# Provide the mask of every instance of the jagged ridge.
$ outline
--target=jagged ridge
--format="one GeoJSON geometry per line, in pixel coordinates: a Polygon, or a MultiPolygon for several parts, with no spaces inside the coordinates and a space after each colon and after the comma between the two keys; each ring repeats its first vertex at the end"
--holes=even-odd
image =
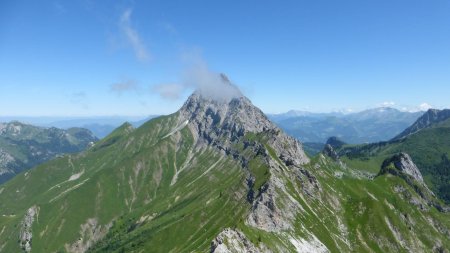
{"type": "Polygon", "coordinates": [[[430,109],[422,115],[419,119],[401,133],[392,139],[392,141],[402,139],[419,131],[423,129],[444,121],[450,118],[450,109],[439,110],[437,109],[430,109]]]}

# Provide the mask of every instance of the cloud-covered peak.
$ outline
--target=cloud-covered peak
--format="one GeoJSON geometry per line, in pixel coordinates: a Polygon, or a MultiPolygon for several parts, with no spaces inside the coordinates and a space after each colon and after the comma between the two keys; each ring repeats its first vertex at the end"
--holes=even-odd
{"type": "Polygon", "coordinates": [[[239,89],[225,74],[212,71],[208,67],[203,61],[198,61],[185,70],[179,83],[174,83],[162,84],[155,86],[153,90],[163,98],[172,100],[179,99],[184,92],[191,90],[205,98],[221,102],[227,102],[235,98],[242,97],[243,95],[239,89]]]}
{"type": "Polygon", "coordinates": [[[238,87],[232,83],[225,74],[221,73],[216,73],[211,71],[205,66],[200,66],[187,72],[186,80],[186,84],[190,87],[194,87],[197,93],[206,98],[221,102],[227,102],[235,98],[241,97],[242,94],[238,87]]]}

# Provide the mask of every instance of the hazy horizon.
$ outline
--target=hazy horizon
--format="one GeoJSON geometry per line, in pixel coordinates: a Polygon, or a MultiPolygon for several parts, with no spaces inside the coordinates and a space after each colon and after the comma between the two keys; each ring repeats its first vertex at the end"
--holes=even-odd
{"type": "MultiPolygon", "coordinates": [[[[117,119],[122,118],[130,120],[141,120],[147,117],[152,117],[171,114],[176,112],[176,111],[165,114],[159,114],[137,115],[128,115],[124,114],[120,115],[0,115],[0,122],[5,119],[14,120],[18,119],[19,121],[22,119],[37,119],[45,122],[61,120],[93,119],[117,119]]],[[[402,110],[402,108],[398,108],[391,106],[385,106],[382,105],[360,110],[348,110],[344,109],[340,110],[322,111],[312,111],[296,109],[291,109],[286,111],[273,113],[269,112],[263,112],[267,115],[277,115],[286,114],[294,112],[301,112],[315,114],[331,114],[336,113],[344,115],[363,112],[370,110],[387,108],[394,109],[398,110],[398,111],[410,113],[425,112],[429,109],[450,109],[448,108],[419,108],[416,110],[402,110]]]]}

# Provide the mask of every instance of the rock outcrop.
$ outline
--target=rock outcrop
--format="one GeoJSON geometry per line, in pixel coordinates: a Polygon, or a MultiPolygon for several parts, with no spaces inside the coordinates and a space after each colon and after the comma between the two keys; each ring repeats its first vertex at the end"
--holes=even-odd
{"type": "Polygon", "coordinates": [[[435,195],[427,186],[423,180],[422,175],[417,167],[413,162],[409,155],[405,153],[399,153],[385,160],[382,165],[379,175],[387,174],[388,173],[393,175],[398,176],[405,180],[406,183],[409,184],[420,197],[422,200],[413,199],[415,198],[407,194],[410,203],[417,206],[421,206],[422,209],[425,209],[421,202],[434,207],[441,212],[449,212],[450,208],[447,206],[442,206],[439,202],[435,200],[435,195]]]}
{"type": "Polygon", "coordinates": [[[211,248],[210,253],[238,253],[242,252],[253,253],[267,253],[272,252],[269,250],[260,243],[258,248],[241,232],[241,231],[229,228],[224,229],[211,243],[211,248]]]}
{"type": "Polygon", "coordinates": [[[291,204],[282,210],[277,206],[276,202],[282,201],[276,191],[276,186],[271,182],[264,186],[264,194],[259,194],[253,203],[252,210],[249,215],[246,221],[246,224],[269,232],[278,232],[283,230],[287,230],[291,228],[291,220],[294,218],[295,212],[299,207],[291,204]]]}
{"type": "Polygon", "coordinates": [[[419,183],[423,185],[423,178],[421,173],[408,154],[402,152],[387,159],[383,162],[382,167],[380,171],[380,175],[388,173],[395,175],[406,175],[410,177],[419,183]]]}
{"type": "Polygon", "coordinates": [[[337,161],[339,160],[339,156],[334,149],[330,144],[326,144],[323,150],[322,149],[322,154],[323,154],[331,158],[335,161],[337,161]]]}
{"type": "Polygon", "coordinates": [[[23,219],[21,224],[21,228],[19,236],[19,242],[21,247],[24,251],[29,252],[31,251],[33,233],[32,235],[32,226],[36,217],[38,216],[39,211],[39,207],[37,206],[31,206],[27,211],[23,219]]]}
{"type": "Polygon", "coordinates": [[[333,136],[329,138],[328,139],[326,143],[328,145],[329,145],[335,149],[337,149],[343,146],[344,145],[346,145],[346,143],[338,138],[338,137],[333,136]]]}
{"type": "Polygon", "coordinates": [[[66,243],[65,247],[66,251],[72,253],[83,253],[88,251],[90,247],[94,245],[94,244],[105,236],[112,225],[113,224],[100,225],[97,218],[90,218],[85,223],[80,226],[80,235],[79,239],[70,245],[66,243]]]}

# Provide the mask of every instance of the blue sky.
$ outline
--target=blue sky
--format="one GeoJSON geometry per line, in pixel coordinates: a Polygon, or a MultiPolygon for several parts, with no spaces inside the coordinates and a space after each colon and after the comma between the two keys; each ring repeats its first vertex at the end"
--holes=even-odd
{"type": "Polygon", "coordinates": [[[382,0],[352,1],[142,1],[33,1],[12,0],[0,2],[0,115],[57,116],[132,115],[166,114],[176,111],[192,90],[176,90],[185,70],[194,62],[200,61],[213,71],[226,73],[254,103],[266,112],[273,113],[295,109],[319,112],[348,109],[360,110],[385,104],[401,108],[414,109],[430,105],[437,108],[450,107],[450,0],[421,1],[409,0],[387,1],[382,0]]]}

